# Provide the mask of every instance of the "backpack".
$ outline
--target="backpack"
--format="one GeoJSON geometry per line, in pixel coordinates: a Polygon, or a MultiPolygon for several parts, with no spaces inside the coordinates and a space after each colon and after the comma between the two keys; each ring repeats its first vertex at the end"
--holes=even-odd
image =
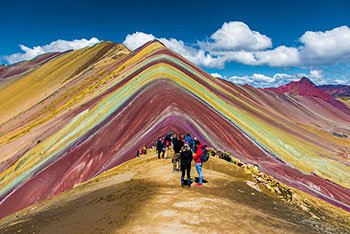
{"type": "Polygon", "coordinates": [[[170,146],[170,141],[168,140],[166,140],[166,145],[167,147],[170,146]]]}
{"type": "Polygon", "coordinates": [[[207,162],[209,158],[209,154],[207,149],[203,149],[203,153],[201,157],[201,162],[207,162]]]}

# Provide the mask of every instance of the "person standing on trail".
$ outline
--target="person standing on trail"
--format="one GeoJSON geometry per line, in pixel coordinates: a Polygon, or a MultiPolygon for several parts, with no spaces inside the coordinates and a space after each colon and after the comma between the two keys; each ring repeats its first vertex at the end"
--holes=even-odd
{"type": "Polygon", "coordinates": [[[192,149],[194,153],[195,151],[195,154],[198,148],[199,143],[200,145],[200,141],[195,137],[193,140],[193,148],[192,149]]]}
{"type": "Polygon", "coordinates": [[[147,147],[145,144],[142,148],[141,154],[146,155],[147,155],[147,147]]]}
{"type": "Polygon", "coordinates": [[[187,143],[191,150],[193,147],[193,140],[190,134],[191,133],[187,133],[186,137],[184,139],[186,143],[187,143]]]}
{"type": "Polygon", "coordinates": [[[174,141],[173,142],[174,155],[173,158],[173,172],[175,172],[179,171],[180,152],[182,147],[184,146],[184,142],[179,138],[175,137],[174,141]]]}
{"type": "Polygon", "coordinates": [[[161,138],[162,137],[159,137],[156,143],[156,149],[158,153],[158,159],[161,159],[160,155],[162,152],[162,158],[164,158],[165,148],[164,144],[161,138]]]}
{"type": "Polygon", "coordinates": [[[201,156],[202,158],[204,148],[205,148],[203,144],[200,141],[199,144],[197,148],[195,156],[193,158],[195,162],[195,166],[198,174],[199,180],[196,184],[197,187],[201,187],[203,182],[203,178],[202,163],[201,156]]]}
{"type": "Polygon", "coordinates": [[[169,134],[164,138],[165,152],[165,158],[170,158],[170,154],[171,140],[171,135],[169,134]]]}
{"type": "Polygon", "coordinates": [[[185,186],[185,182],[184,178],[187,171],[187,186],[190,187],[191,183],[191,178],[190,174],[191,168],[191,164],[193,157],[192,152],[188,144],[185,144],[181,151],[180,155],[181,169],[182,174],[181,177],[181,186],[185,186]]]}

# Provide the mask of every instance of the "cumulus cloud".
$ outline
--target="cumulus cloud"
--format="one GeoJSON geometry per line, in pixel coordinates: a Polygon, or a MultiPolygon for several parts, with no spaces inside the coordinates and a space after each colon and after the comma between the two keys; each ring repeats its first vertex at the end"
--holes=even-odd
{"type": "Polygon", "coordinates": [[[301,49],[301,53],[304,58],[304,61],[308,63],[308,64],[317,65],[319,64],[324,65],[330,64],[341,61],[350,61],[350,28],[347,26],[341,26],[328,31],[322,32],[320,31],[316,32],[308,31],[303,34],[300,38],[300,42],[303,43],[303,47],[301,49]]]}
{"type": "Polygon", "coordinates": [[[310,70],[309,74],[302,73],[298,73],[297,76],[302,77],[307,77],[314,83],[318,85],[323,85],[329,83],[329,81],[324,75],[322,70],[316,69],[312,69],[314,70],[310,70]]]}
{"type": "Polygon", "coordinates": [[[186,58],[197,65],[209,68],[223,68],[225,64],[230,61],[240,62],[246,64],[256,65],[259,64],[259,60],[251,52],[272,47],[272,42],[270,38],[256,31],[252,31],[245,23],[235,21],[233,22],[228,22],[223,24],[222,27],[212,34],[208,41],[200,41],[192,45],[188,45],[181,40],[173,38],[158,38],[153,35],[142,32],[137,32],[127,35],[123,43],[126,46],[130,49],[133,50],[141,46],[145,43],[152,40],[157,39],[163,43],[168,47],[186,58]]]}
{"type": "Polygon", "coordinates": [[[123,44],[131,50],[134,50],[146,43],[155,39],[157,38],[151,34],[149,34],[141,32],[135,32],[135,33],[127,35],[123,43],[123,44]]]}
{"type": "Polygon", "coordinates": [[[270,38],[265,35],[263,35],[256,31],[252,31],[249,26],[242,22],[236,21],[230,22],[225,22],[220,29],[219,29],[210,36],[210,40],[205,42],[199,42],[200,47],[210,51],[225,51],[242,50],[253,51],[260,50],[272,47],[272,42],[270,38]]]}
{"type": "Polygon", "coordinates": [[[211,73],[210,75],[217,78],[222,78],[220,79],[224,78],[221,74],[214,72],[215,73],[211,73]]]}
{"type": "Polygon", "coordinates": [[[280,46],[272,50],[262,51],[260,51],[255,53],[255,57],[259,65],[266,65],[274,67],[277,67],[294,66],[300,63],[300,56],[298,50],[298,49],[292,47],[280,46]]]}
{"type": "Polygon", "coordinates": [[[349,83],[349,81],[337,79],[334,80],[336,84],[343,85],[348,85],[349,83]]]}
{"type": "Polygon", "coordinates": [[[217,52],[215,54],[223,58],[227,63],[232,61],[248,65],[265,65],[273,67],[284,67],[295,66],[300,63],[300,54],[297,48],[282,46],[280,46],[272,50],[256,51],[243,51],[217,52]]]}
{"type": "Polygon", "coordinates": [[[224,64],[224,59],[217,57],[212,56],[201,49],[197,49],[190,46],[185,45],[183,41],[172,38],[170,39],[163,38],[159,38],[159,40],[163,43],[169,48],[173,50],[192,62],[200,66],[202,66],[210,68],[223,68],[224,64]]]}
{"type": "MultiPolygon", "coordinates": [[[[172,38],[157,38],[167,46],[196,64],[202,66],[210,68],[223,68],[226,63],[233,62],[249,65],[256,66],[264,65],[272,67],[301,67],[337,64],[343,62],[350,63],[350,28],[347,26],[343,26],[324,32],[315,32],[309,31],[304,33],[299,39],[300,45],[296,47],[290,47],[282,45],[272,49],[272,39],[257,31],[252,30],[245,23],[237,21],[232,21],[225,23],[206,40],[189,45],[180,40],[172,38]]],[[[142,45],[147,41],[157,39],[153,35],[140,32],[136,32],[127,36],[124,43],[128,48],[134,49],[142,45]]]]}
{"type": "Polygon", "coordinates": [[[69,50],[74,50],[89,46],[95,45],[95,44],[100,42],[101,41],[94,37],[90,39],[78,39],[70,41],[63,40],[59,40],[52,42],[49,44],[41,46],[35,46],[32,48],[30,48],[24,45],[20,45],[20,49],[24,52],[20,53],[16,53],[11,55],[3,56],[3,58],[11,64],[14,63],[25,60],[29,60],[39,55],[50,52],[63,52],[69,50]]]}
{"type": "Polygon", "coordinates": [[[276,82],[276,78],[272,76],[272,77],[264,75],[265,74],[254,73],[253,75],[237,76],[232,76],[228,78],[228,80],[234,83],[241,84],[241,85],[246,84],[248,84],[261,87],[262,86],[270,86],[276,82]]]}

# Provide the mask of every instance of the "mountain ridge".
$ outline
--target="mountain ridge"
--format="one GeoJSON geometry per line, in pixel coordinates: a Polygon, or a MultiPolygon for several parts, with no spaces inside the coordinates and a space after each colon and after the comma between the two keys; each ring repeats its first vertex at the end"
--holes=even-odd
{"type": "MultiPolygon", "coordinates": [[[[8,96],[19,99],[18,113],[4,115],[0,129],[3,133],[0,137],[0,149],[7,154],[1,158],[0,191],[1,196],[0,215],[2,217],[67,190],[80,183],[93,178],[101,173],[134,157],[134,149],[140,145],[150,144],[161,135],[171,130],[178,132],[190,132],[208,145],[231,152],[237,157],[244,161],[258,164],[261,169],[288,184],[345,209],[349,209],[349,169],[346,165],[346,151],[349,147],[349,142],[345,139],[339,139],[330,132],[334,131],[349,135],[350,109],[336,109],[331,103],[316,99],[297,100],[292,97],[283,98],[274,96],[270,92],[253,88],[234,85],[215,78],[166,47],[158,41],[152,41],[133,51],[106,49],[107,44],[98,44],[90,48],[70,52],[46,64],[45,68],[36,70],[3,88],[2,94],[8,92],[8,96]],[[40,90],[52,92],[50,96],[31,97],[30,102],[24,103],[19,97],[28,99],[28,95],[13,96],[13,89],[20,89],[34,80],[45,80],[40,85],[40,90]],[[320,158],[328,163],[327,167],[314,162],[320,158]],[[52,74],[51,69],[56,72],[50,77],[46,77],[46,72],[52,74]],[[16,144],[21,148],[17,151],[12,146],[16,144]],[[47,100],[45,106],[37,100],[47,100]],[[330,129],[324,133],[319,129],[330,129]],[[77,74],[77,68],[83,68],[77,74]]],[[[0,111],[11,107],[7,97],[3,96],[0,111]]]]}

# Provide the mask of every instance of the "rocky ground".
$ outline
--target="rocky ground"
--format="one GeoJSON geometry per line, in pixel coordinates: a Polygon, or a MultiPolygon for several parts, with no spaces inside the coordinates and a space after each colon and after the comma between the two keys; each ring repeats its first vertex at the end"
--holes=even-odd
{"type": "MultiPolygon", "coordinates": [[[[224,160],[212,157],[204,166],[205,179],[209,181],[202,187],[181,188],[180,183],[180,173],[172,173],[172,165],[169,159],[158,159],[153,155],[134,159],[100,175],[91,181],[79,185],[74,188],[51,199],[32,206],[5,218],[0,221],[0,233],[233,233],[350,233],[350,214],[344,211],[299,191],[291,190],[291,196],[298,197],[297,202],[278,192],[271,188],[265,183],[266,175],[262,175],[256,168],[244,165],[237,166],[224,160]]],[[[192,176],[196,175],[195,167],[192,167],[192,176]]],[[[283,190],[289,189],[281,185],[283,190]]]]}

